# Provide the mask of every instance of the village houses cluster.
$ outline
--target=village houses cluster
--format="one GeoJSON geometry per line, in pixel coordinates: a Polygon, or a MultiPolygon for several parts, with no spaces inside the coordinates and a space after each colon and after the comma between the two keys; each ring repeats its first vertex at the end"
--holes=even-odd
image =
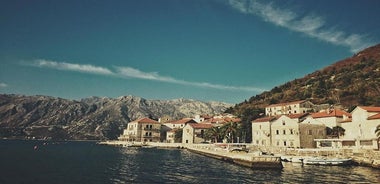
{"type": "MultiPolygon", "coordinates": [[[[265,116],[252,121],[252,145],[259,147],[311,148],[351,148],[378,149],[380,144],[375,132],[376,127],[380,125],[380,107],[358,106],[350,113],[340,109],[327,105],[315,105],[307,100],[268,105],[265,109],[265,116]],[[337,136],[332,136],[327,130],[338,132],[337,136]]],[[[230,114],[224,114],[215,116],[203,115],[198,115],[193,118],[185,118],[178,120],[171,120],[169,117],[161,118],[157,121],[147,118],[143,118],[130,122],[119,138],[120,141],[137,142],[158,142],[175,143],[175,133],[182,129],[182,143],[189,144],[205,143],[212,141],[205,138],[205,131],[213,127],[218,127],[231,122],[240,123],[240,119],[230,114]]]]}

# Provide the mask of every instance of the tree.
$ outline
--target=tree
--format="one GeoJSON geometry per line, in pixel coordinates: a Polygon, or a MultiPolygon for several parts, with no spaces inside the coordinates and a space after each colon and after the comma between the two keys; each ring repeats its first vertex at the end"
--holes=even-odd
{"type": "Polygon", "coordinates": [[[332,135],[338,138],[339,140],[339,137],[344,135],[345,129],[340,126],[336,126],[332,128],[332,135]]]}
{"type": "Polygon", "coordinates": [[[208,139],[209,139],[216,143],[218,142],[222,142],[224,135],[221,128],[219,127],[213,127],[211,128],[206,130],[205,134],[205,138],[208,139]]]}
{"type": "Polygon", "coordinates": [[[239,127],[237,123],[235,122],[229,122],[222,126],[222,130],[224,135],[224,137],[226,137],[228,142],[236,142],[236,137],[239,130],[239,127]]]}
{"type": "Polygon", "coordinates": [[[326,135],[329,136],[333,136],[333,132],[332,128],[326,126],[326,135]]]}
{"type": "Polygon", "coordinates": [[[175,142],[180,143],[182,142],[182,139],[183,129],[177,129],[176,131],[175,129],[175,133],[174,140],[175,142]]]}

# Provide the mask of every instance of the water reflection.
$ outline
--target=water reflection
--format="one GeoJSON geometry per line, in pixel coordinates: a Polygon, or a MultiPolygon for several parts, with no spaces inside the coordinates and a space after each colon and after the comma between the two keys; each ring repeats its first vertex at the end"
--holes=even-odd
{"type": "Polygon", "coordinates": [[[127,148],[118,148],[119,155],[117,156],[118,164],[113,165],[110,169],[113,174],[112,183],[195,183],[199,184],[206,183],[283,183],[345,183],[349,182],[360,183],[380,183],[380,172],[374,169],[354,166],[348,167],[331,166],[331,167],[303,165],[295,163],[284,163],[284,168],[281,170],[257,170],[235,165],[192,153],[186,150],[176,150],[153,148],[155,149],[127,148]]]}

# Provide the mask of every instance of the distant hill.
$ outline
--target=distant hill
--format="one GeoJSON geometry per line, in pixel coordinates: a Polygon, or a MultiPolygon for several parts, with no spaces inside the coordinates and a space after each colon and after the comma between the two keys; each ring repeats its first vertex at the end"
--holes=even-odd
{"type": "Polygon", "coordinates": [[[348,109],[358,105],[373,105],[380,106],[380,44],[366,49],[349,58],[337,62],[322,69],[300,78],[275,87],[271,90],[252,97],[247,101],[238,104],[234,107],[227,110],[227,112],[242,115],[248,109],[261,109],[270,104],[294,101],[308,99],[317,104],[322,104],[326,103],[331,104],[340,105],[348,109]]]}
{"type": "Polygon", "coordinates": [[[222,112],[232,105],[219,102],[204,102],[186,99],[164,100],[147,100],[143,98],[132,96],[124,96],[117,98],[104,98],[94,97],[83,99],[79,101],[45,96],[28,96],[0,94],[0,137],[19,138],[31,137],[42,138],[46,137],[54,139],[94,139],[98,140],[103,139],[114,139],[118,137],[127,123],[136,119],[143,117],[149,117],[153,119],[157,119],[161,117],[170,117],[174,119],[178,119],[186,117],[192,117],[198,114],[217,114],[222,112]]]}

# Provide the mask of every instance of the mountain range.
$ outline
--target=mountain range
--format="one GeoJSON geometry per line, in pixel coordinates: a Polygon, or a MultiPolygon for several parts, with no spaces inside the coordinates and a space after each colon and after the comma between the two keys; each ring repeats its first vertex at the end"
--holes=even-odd
{"type": "Polygon", "coordinates": [[[248,135],[250,134],[250,122],[263,114],[265,106],[272,104],[302,100],[307,99],[316,104],[329,104],[342,107],[348,111],[359,105],[374,106],[380,106],[380,44],[363,50],[350,57],[334,63],[331,65],[300,78],[275,87],[269,91],[264,92],[234,106],[219,102],[205,102],[184,99],[168,100],[147,100],[139,97],[129,96],[124,96],[117,98],[109,98],[91,97],[77,101],[46,96],[28,96],[4,94],[0,95],[0,137],[24,138],[28,137],[60,139],[116,139],[128,122],[143,117],[149,117],[156,120],[162,117],[169,117],[173,119],[179,119],[185,117],[192,117],[197,114],[218,114],[224,112],[232,113],[240,117],[248,135]]]}
{"type": "Polygon", "coordinates": [[[148,100],[143,98],[132,96],[124,96],[117,98],[108,98],[92,97],[80,100],[71,100],[46,96],[29,96],[2,94],[0,97],[0,137],[19,138],[36,138],[41,139],[45,138],[58,139],[81,140],[99,140],[116,139],[129,122],[142,117],[149,117],[157,120],[161,117],[169,117],[173,119],[178,119],[186,117],[193,117],[198,114],[220,114],[232,105],[219,102],[204,102],[187,99],[163,100],[148,100]]]}

